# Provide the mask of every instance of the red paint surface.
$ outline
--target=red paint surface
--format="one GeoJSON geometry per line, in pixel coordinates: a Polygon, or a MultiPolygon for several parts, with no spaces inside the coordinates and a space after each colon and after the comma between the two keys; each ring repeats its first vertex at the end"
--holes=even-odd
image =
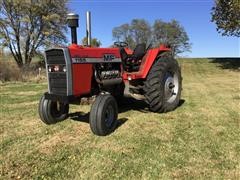
{"type": "MultiPolygon", "coordinates": [[[[72,68],[73,88],[73,95],[78,96],[79,96],[90,93],[91,91],[91,84],[93,73],[92,64],[72,64],[72,68]]],[[[69,48],[71,58],[77,57],[92,58],[101,58],[106,54],[111,54],[115,56],[116,58],[120,58],[119,48],[99,48],[85,47],[74,44],[72,44],[69,48]]],[[[129,72],[123,72],[123,77],[124,81],[127,81],[129,76],[132,79],[145,79],[154,61],[159,53],[167,51],[170,51],[170,49],[162,45],[158,48],[155,48],[148,51],[145,58],[146,58],[141,65],[140,68],[139,72],[127,73],[129,72]]],[[[126,52],[131,55],[132,51],[132,50],[126,48],[126,52]]]]}
{"type": "Polygon", "coordinates": [[[84,94],[89,94],[91,90],[92,75],[93,75],[92,65],[90,64],[73,64],[72,67],[73,77],[72,75],[73,89],[73,95],[78,96],[80,96],[84,94]]]}
{"type": "MultiPolygon", "coordinates": [[[[91,85],[93,73],[92,64],[72,64],[72,75],[73,91],[73,95],[78,96],[84,95],[85,94],[89,94],[91,91],[91,85]]],[[[77,57],[92,58],[101,58],[106,54],[113,54],[116,58],[120,58],[119,49],[117,48],[97,48],[85,47],[74,44],[72,44],[69,48],[71,58],[77,57]]]]}
{"type": "Polygon", "coordinates": [[[116,58],[120,58],[119,48],[101,48],[85,47],[74,44],[73,44],[69,46],[70,53],[72,57],[77,57],[94,58],[102,58],[104,54],[111,54],[115,56],[116,58]]]}
{"type": "Polygon", "coordinates": [[[166,51],[170,51],[170,49],[163,45],[162,45],[158,48],[151,49],[147,52],[145,61],[142,63],[138,72],[131,72],[133,73],[125,72],[123,74],[123,78],[124,80],[128,80],[128,76],[129,77],[134,80],[135,79],[142,79],[146,78],[147,75],[149,71],[152,66],[152,65],[159,53],[166,52],[166,51]]]}

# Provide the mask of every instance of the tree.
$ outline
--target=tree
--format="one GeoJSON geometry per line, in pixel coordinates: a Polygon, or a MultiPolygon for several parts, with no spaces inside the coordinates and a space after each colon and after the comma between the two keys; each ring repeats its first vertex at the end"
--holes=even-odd
{"type": "Polygon", "coordinates": [[[151,38],[151,27],[147,21],[143,19],[133,19],[131,23],[131,27],[130,29],[131,35],[133,39],[136,44],[143,43],[145,43],[150,42],[151,38]]]}
{"type": "Polygon", "coordinates": [[[170,22],[164,22],[161,20],[157,20],[154,22],[153,29],[153,42],[154,46],[158,46],[161,44],[165,44],[171,47],[174,56],[175,55],[176,55],[186,51],[189,51],[191,47],[191,44],[189,43],[189,39],[187,34],[183,27],[175,20],[173,20],[170,22]]]}
{"type": "Polygon", "coordinates": [[[66,4],[67,0],[57,1],[59,0],[0,0],[0,5],[1,9],[0,14],[0,34],[2,46],[8,47],[12,54],[19,67],[28,66],[39,48],[41,47],[45,48],[54,44],[61,44],[66,42],[65,31],[66,33],[66,20],[67,9],[66,4]]]}
{"type": "MultiPolygon", "coordinates": [[[[99,41],[97,38],[92,38],[91,41],[91,46],[94,47],[100,47],[101,45],[100,39],[99,41]]],[[[83,45],[87,45],[87,37],[85,37],[82,39],[82,43],[83,45]]]]}
{"type": "Polygon", "coordinates": [[[151,27],[147,21],[143,19],[133,19],[131,22],[131,24],[127,24],[127,23],[113,29],[112,33],[114,40],[120,41],[124,41],[128,43],[130,48],[134,48],[137,44],[149,41],[151,37],[151,27]]]}
{"type": "Polygon", "coordinates": [[[115,27],[112,31],[113,39],[117,41],[123,41],[128,43],[129,47],[133,48],[136,44],[135,40],[134,42],[132,35],[131,37],[131,27],[128,23],[124,24],[118,27],[115,27]]]}
{"type": "Polygon", "coordinates": [[[145,44],[152,43],[154,48],[161,44],[165,44],[171,46],[174,55],[176,55],[182,53],[182,52],[190,50],[191,44],[189,43],[189,39],[186,32],[182,26],[175,20],[170,21],[172,22],[164,22],[160,20],[156,20],[153,25],[152,28],[146,20],[140,19],[133,19],[130,24],[124,24],[118,27],[115,27],[112,32],[113,36],[114,39],[118,41],[124,41],[128,43],[129,47],[133,49],[136,45],[136,44],[143,43],[147,43],[145,44]]]}
{"type": "Polygon", "coordinates": [[[215,22],[217,26],[217,31],[223,35],[224,36],[233,36],[240,37],[240,1],[238,0],[217,0],[215,1],[215,5],[212,9],[212,22],[215,22]]]}

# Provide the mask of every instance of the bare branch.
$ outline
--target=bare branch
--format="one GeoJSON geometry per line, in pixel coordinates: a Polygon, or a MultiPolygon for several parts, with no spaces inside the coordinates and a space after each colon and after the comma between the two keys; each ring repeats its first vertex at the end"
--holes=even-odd
{"type": "Polygon", "coordinates": [[[27,66],[31,61],[34,54],[40,46],[44,47],[51,40],[56,39],[56,42],[62,43],[66,40],[65,33],[65,25],[66,23],[65,18],[67,13],[66,0],[62,1],[53,0],[49,1],[26,1],[16,0],[12,1],[6,0],[0,0],[0,7],[1,8],[0,15],[0,22],[5,26],[0,32],[0,36],[4,38],[3,41],[8,43],[8,46],[15,59],[18,64],[23,64],[24,62],[27,66]]]}

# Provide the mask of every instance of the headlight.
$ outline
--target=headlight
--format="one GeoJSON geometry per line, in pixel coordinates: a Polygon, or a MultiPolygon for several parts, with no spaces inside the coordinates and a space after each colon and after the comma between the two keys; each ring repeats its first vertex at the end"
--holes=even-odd
{"type": "Polygon", "coordinates": [[[63,66],[62,70],[64,71],[62,72],[66,72],[67,71],[66,66],[63,66]]]}
{"type": "Polygon", "coordinates": [[[49,65],[48,68],[48,72],[67,72],[67,69],[65,65],[49,65]]]}

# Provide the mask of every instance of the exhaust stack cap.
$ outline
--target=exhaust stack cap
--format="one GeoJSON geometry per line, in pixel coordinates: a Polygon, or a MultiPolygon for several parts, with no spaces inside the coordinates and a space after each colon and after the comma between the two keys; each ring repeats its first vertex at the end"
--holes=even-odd
{"type": "Polygon", "coordinates": [[[79,18],[79,15],[78,14],[70,13],[67,15],[67,19],[68,27],[78,27],[79,26],[78,22],[79,18]]]}
{"type": "Polygon", "coordinates": [[[68,27],[72,28],[71,29],[71,34],[72,44],[77,44],[77,27],[79,26],[78,22],[79,18],[79,15],[72,13],[71,13],[67,15],[67,19],[68,27]]]}

